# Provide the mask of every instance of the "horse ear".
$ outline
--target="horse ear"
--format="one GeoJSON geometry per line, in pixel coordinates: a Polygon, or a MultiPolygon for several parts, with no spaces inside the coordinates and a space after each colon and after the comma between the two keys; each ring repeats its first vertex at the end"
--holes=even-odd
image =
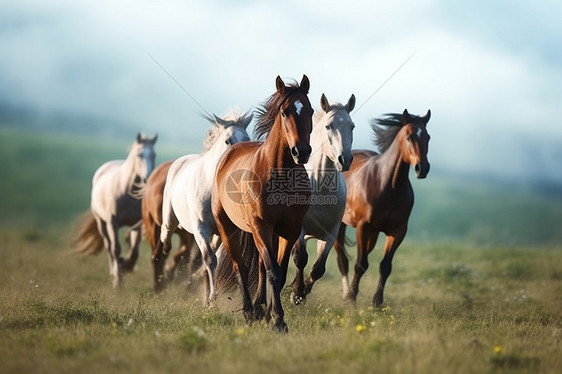
{"type": "Polygon", "coordinates": [[[321,106],[321,107],[326,113],[330,111],[330,107],[329,102],[327,98],[324,93],[323,93],[320,100],[321,106]]]}
{"type": "Polygon", "coordinates": [[[279,75],[278,77],[277,75],[276,82],[276,87],[279,94],[283,95],[285,91],[285,84],[279,75]]]}
{"type": "Polygon", "coordinates": [[[430,119],[431,115],[431,111],[428,109],[427,113],[423,118],[425,126],[426,124],[427,126],[427,124],[430,119]]]}
{"type": "Polygon", "coordinates": [[[137,135],[136,141],[137,143],[141,143],[143,138],[143,135],[140,131],[137,135]]]}
{"type": "Polygon", "coordinates": [[[406,124],[411,122],[411,118],[409,113],[408,113],[407,109],[405,109],[402,116],[402,120],[403,124],[406,124]]]}
{"type": "Polygon", "coordinates": [[[247,113],[246,113],[242,119],[241,118],[240,124],[243,128],[247,128],[248,126],[251,122],[253,118],[253,113],[249,112],[247,113]]]}
{"type": "Polygon", "coordinates": [[[354,94],[352,94],[345,107],[346,109],[349,113],[354,109],[356,101],[354,94]]]}
{"type": "Polygon", "coordinates": [[[152,145],[154,145],[158,138],[158,134],[156,133],[152,138],[150,141],[152,145]]]}
{"type": "Polygon", "coordinates": [[[307,94],[308,94],[310,86],[310,83],[308,77],[305,75],[304,74],[300,84],[301,89],[307,94]]]}
{"type": "Polygon", "coordinates": [[[226,127],[226,121],[225,121],[221,118],[214,114],[213,114],[215,121],[216,124],[220,126],[226,127]]]}

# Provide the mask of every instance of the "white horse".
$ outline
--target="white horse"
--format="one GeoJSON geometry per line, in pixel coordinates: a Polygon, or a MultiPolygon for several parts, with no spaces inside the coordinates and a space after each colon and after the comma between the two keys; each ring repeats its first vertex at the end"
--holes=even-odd
{"type": "Polygon", "coordinates": [[[303,221],[303,226],[299,239],[293,249],[294,260],[297,270],[295,278],[292,284],[293,290],[291,298],[296,305],[303,302],[317,280],[322,277],[325,272],[325,266],[328,254],[337,237],[346,204],[346,186],[342,171],[348,171],[353,159],[351,150],[353,138],[353,130],[355,126],[349,114],[355,106],[355,96],[352,94],[346,105],[338,103],[329,103],[324,93],[321,97],[321,107],[323,111],[314,117],[314,126],[311,135],[311,144],[313,152],[308,162],[305,166],[311,181],[311,188],[312,192],[309,209],[303,221]],[[308,260],[308,255],[306,249],[306,241],[312,237],[317,238],[317,259],[305,283],[304,278],[304,269],[308,260]]]}
{"type": "Polygon", "coordinates": [[[209,131],[205,144],[207,151],[202,154],[194,154],[186,155],[174,161],[168,173],[165,185],[162,209],[162,223],[160,239],[160,245],[166,254],[171,248],[171,237],[178,227],[194,235],[197,244],[201,252],[205,268],[207,272],[207,282],[205,302],[209,306],[216,298],[215,275],[217,263],[216,255],[213,250],[216,246],[220,238],[211,209],[211,196],[214,180],[216,166],[220,158],[229,146],[238,142],[251,140],[245,130],[253,118],[251,113],[242,114],[232,113],[222,119],[216,116],[212,118],[206,117],[214,126],[209,131]]]}
{"type": "Polygon", "coordinates": [[[83,216],[79,233],[74,242],[80,245],[77,251],[82,253],[97,254],[105,247],[108,251],[110,272],[113,278],[113,287],[118,288],[121,284],[123,272],[133,271],[138,255],[138,247],[141,240],[141,204],[142,192],[147,179],[154,168],[155,162],[154,146],[158,135],[148,138],[140,132],[131,148],[126,160],[115,160],[107,162],[98,168],[93,177],[92,186],[90,211],[83,216]],[[128,238],[130,247],[129,254],[126,260],[121,257],[121,247],[119,241],[118,231],[121,226],[131,226],[128,238]]]}

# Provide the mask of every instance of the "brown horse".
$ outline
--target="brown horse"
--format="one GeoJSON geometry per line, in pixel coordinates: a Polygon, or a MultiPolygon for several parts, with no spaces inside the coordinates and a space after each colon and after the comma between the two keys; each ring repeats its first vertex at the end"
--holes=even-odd
{"type": "MultiPolygon", "coordinates": [[[[168,281],[172,280],[176,271],[181,274],[185,274],[190,257],[190,250],[195,243],[193,235],[182,229],[177,227],[176,231],[180,240],[180,245],[177,250],[172,261],[167,270],[167,277],[164,276],[164,266],[169,253],[164,251],[158,245],[160,236],[162,221],[162,205],[164,188],[168,171],[174,161],[168,161],[158,166],[153,172],[149,178],[145,187],[142,202],[142,217],[145,229],[146,237],[152,252],[151,258],[154,271],[154,290],[158,292],[162,291],[168,281]]],[[[198,261],[194,261],[194,268],[198,261]]],[[[195,251],[197,255],[200,251],[195,251]]]]}
{"type": "Polygon", "coordinates": [[[242,292],[244,316],[249,324],[255,317],[261,317],[261,305],[265,300],[266,287],[270,287],[269,315],[274,318],[274,330],[288,332],[280,297],[280,293],[286,278],[286,272],[291,250],[301,231],[303,218],[308,208],[311,191],[309,179],[304,166],[311,154],[310,138],[313,111],[308,97],[309,81],[305,74],[300,83],[287,86],[278,75],[276,82],[277,91],[268,99],[259,114],[254,133],[257,140],[266,137],[265,142],[244,142],[234,145],[226,152],[218,163],[212,197],[212,209],[225,249],[233,263],[232,268],[242,292]],[[260,265],[259,284],[256,298],[252,301],[248,285],[248,271],[243,258],[243,252],[256,251],[249,244],[255,245],[259,254],[260,265]],[[248,243],[250,233],[254,243],[248,243]]]}
{"type": "Polygon", "coordinates": [[[386,236],[384,255],[379,268],[380,278],[373,300],[373,306],[378,307],[382,304],[385,284],[391,272],[393,256],[406,235],[408,221],[414,202],[414,194],[409,178],[410,164],[414,167],[417,178],[425,178],[429,171],[430,165],[427,158],[429,136],[426,126],[430,118],[430,110],[424,117],[412,116],[406,110],[401,114],[388,114],[386,118],[377,120],[372,123],[372,128],[375,134],[375,142],[382,154],[366,150],[353,151],[354,160],[349,171],[343,173],[347,186],[347,200],[345,212],[335,246],[338,256],[338,264],[342,277],[344,299],[355,301],[359,290],[359,281],[368,268],[368,256],[375,246],[379,233],[383,232],[386,236]],[[350,291],[347,278],[348,268],[348,261],[344,248],[345,232],[346,226],[356,227],[357,257],[354,276],[350,291]]]}

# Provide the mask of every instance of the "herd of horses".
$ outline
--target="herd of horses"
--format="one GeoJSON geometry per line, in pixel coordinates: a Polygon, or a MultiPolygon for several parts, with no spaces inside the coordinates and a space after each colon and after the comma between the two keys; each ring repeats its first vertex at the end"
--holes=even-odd
{"type": "Polygon", "coordinates": [[[152,251],[155,291],[160,292],[176,275],[201,267],[205,270],[205,305],[212,305],[220,293],[237,285],[242,295],[244,317],[248,323],[258,319],[273,320],[273,330],[287,332],[280,292],[285,285],[291,253],[297,270],[292,284],[291,301],[298,305],[303,302],[317,280],[324,276],[329,249],[335,248],[342,281],[344,299],[355,301],[362,276],[368,268],[368,255],[372,251],[381,232],[387,236],[379,272],[379,282],[373,298],[373,306],[382,305],[385,285],[391,271],[393,256],[406,234],[408,221],[414,202],[414,194],[409,178],[410,165],[418,178],[426,178],[430,166],[427,157],[429,138],[427,127],[430,111],[424,116],[393,113],[371,123],[378,152],[352,149],[354,123],[350,115],[355,105],[355,95],[351,96],[346,104],[330,102],[323,93],[320,100],[321,111],[315,113],[308,97],[310,80],[304,75],[300,83],[287,84],[278,76],[275,81],[276,91],[252,113],[232,113],[224,117],[204,117],[211,123],[202,154],[189,154],[155,167],[154,145],[157,138],[138,134],[126,160],[110,161],[101,166],[94,174],[90,210],[83,215],[75,241],[77,252],[95,254],[107,248],[114,289],[120,287],[124,273],[132,271],[138,257],[139,244],[144,233],[152,251]],[[350,286],[348,279],[349,261],[345,249],[345,233],[347,225],[356,228],[357,254],[354,276],[350,286]],[[308,260],[306,240],[317,238],[317,258],[306,278],[304,273],[308,260]],[[127,257],[122,256],[118,233],[121,226],[130,226],[126,237],[130,247],[127,257]],[[179,245],[171,261],[167,261],[174,233],[179,237],[179,245]],[[254,118],[254,142],[245,130],[254,118]]]}

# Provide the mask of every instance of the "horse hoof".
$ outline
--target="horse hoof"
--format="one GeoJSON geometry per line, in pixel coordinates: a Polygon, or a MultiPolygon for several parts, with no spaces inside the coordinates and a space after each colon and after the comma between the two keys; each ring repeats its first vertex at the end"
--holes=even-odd
{"type": "Polygon", "coordinates": [[[296,306],[297,305],[304,304],[306,301],[306,296],[301,294],[297,294],[293,292],[292,294],[291,292],[290,298],[296,306]]]}
{"type": "Polygon", "coordinates": [[[260,305],[254,305],[254,318],[257,320],[263,320],[266,316],[266,314],[262,306],[260,305]]]}
{"type": "Polygon", "coordinates": [[[273,327],[273,330],[278,333],[288,333],[288,328],[285,322],[281,322],[277,324],[276,323],[273,327]]]}

